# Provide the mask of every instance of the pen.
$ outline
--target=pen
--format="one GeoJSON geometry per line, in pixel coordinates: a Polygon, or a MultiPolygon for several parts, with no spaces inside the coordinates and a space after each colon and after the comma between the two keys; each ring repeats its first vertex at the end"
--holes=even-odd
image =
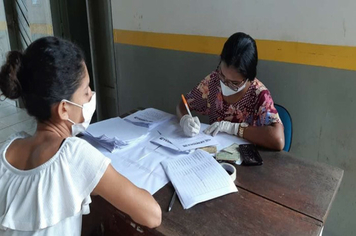
{"type": "Polygon", "coordinates": [[[174,191],[172,198],[169,204],[168,211],[169,212],[170,212],[172,208],[176,198],[176,191],[174,191]]]}
{"type": "Polygon", "coordinates": [[[148,153],[144,155],[137,160],[138,161],[142,160],[143,159],[149,155],[150,154],[152,153],[148,153]]]}
{"type": "Polygon", "coordinates": [[[184,104],[190,116],[192,116],[192,115],[189,108],[186,100],[183,94],[181,96],[184,104]]]}

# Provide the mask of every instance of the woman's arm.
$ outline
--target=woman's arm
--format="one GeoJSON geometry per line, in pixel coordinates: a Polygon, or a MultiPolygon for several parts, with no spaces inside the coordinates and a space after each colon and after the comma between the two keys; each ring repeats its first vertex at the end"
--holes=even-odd
{"type": "Polygon", "coordinates": [[[282,124],[280,123],[273,123],[273,124],[266,126],[259,126],[261,127],[253,126],[249,126],[245,129],[243,134],[243,138],[251,142],[260,146],[279,151],[283,150],[285,143],[284,132],[284,128],[282,124]]]}
{"type": "Polygon", "coordinates": [[[158,227],[161,223],[161,216],[162,212],[160,207],[150,193],[145,190],[139,188],[134,185],[127,179],[116,171],[110,164],[96,187],[93,192],[93,194],[102,196],[106,200],[116,207],[118,209],[128,214],[133,220],[139,224],[152,228],[158,227]]]}

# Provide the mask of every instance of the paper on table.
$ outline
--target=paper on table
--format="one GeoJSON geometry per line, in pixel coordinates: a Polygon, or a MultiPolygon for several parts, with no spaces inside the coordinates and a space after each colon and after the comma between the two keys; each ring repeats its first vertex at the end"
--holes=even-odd
{"type": "Polygon", "coordinates": [[[116,170],[127,178],[132,182],[138,187],[143,188],[153,194],[162,187],[169,182],[169,180],[166,175],[160,163],[161,162],[168,159],[168,158],[152,150],[143,147],[141,148],[135,148],[121,152],[115,156],[112,160],[112,164],[116,170]],[[116,159],[125,159],[125,161],[117,160],[120,164],[116,165],[116,159]]]}
{"type": "Polygon", "coordinates": [[[136,125],[146,127],[150,129],[152,129],[168,120],[173,119],[174,115],[164,112],[153,108],[147,108],[147,109],[139,111],[136,112],[124,118],[125,120],[130,122],[136,125]]]}
{"type": "Polygon", "coordinates": [[[161,136],[157,137],[158,138],[152,140],[153,143],[159,145],[166,147],[179,152],[180,151],[181,151],[178,147],[174,145],[171,141],[166,138],[162,136],[161,136]]]}
{"type": "Polygon", "coordinates": [[[214,158],[209,154],[201,150],[197,150],[191,154],[186,156],[165,161],[161,163],[165,171],[172,183],[184,208],[187,209],[199,203],[227,194],[238,191],[234,183],[228,174],[214,158]]]}
{"type": "Polygon", "coordinates": [[[137,139],[137,138],[147,134],[148,130],[147,128],[136,126],[118,117],[116,118],[109,119],[92,124],[88,127],[87,132],[94,136],[94,137],[98,137],[104,134],[106,137],[111,138],[116,138],[119,140],[132,140],[137,139]]]}
{"type": "Polygon", "coordinates": [[[212,146],[213,146],[218,144],[217,140],[212,137],[202,133],[190,138],[185,137],[176,139],[173,138],[169,138],[169,139],[179,150],[183,151],[187,151],[196,149],[201,147],[212,146]]]}
{"type": "Polygon", "coordinates": [[[159,127],[159,131],[162,135],[151,141],[152,142],[172,149],[178,151],[187,151],[206,146],[216,145],[219,143],[212,136],[204,134],[201,129],[200,133],[193,137],[187,137],[184,133],[180,126],[178,125],[177,121],[172,121],[159,127]]]}
{"type": "Polygon", "coordinates": [[[141,141],[147,136],[148,132],[147,128],[137,126],[129,122],[125,121],[120,118],[114,118],[92,124],[88,128],[83,134],[96,141],[101,145],[111,152],[112,152],[118,149],[127,148],[128,146],[141,141]]]}
{"type": "Polygon", "coordinates": [[[99,145],[99,144],[86,136],[81,137],[86,140],[99,150],[101,153],[111,159],[111,163],[114,168],[117,171],[128,179],[134,184],[138,187],[145,189],[153,195],[156,192],[169,182],[168,178],[160,163],[162,161],[170,158],[142,145],[137,145],[112,153],[107,150],[99,145]]]}

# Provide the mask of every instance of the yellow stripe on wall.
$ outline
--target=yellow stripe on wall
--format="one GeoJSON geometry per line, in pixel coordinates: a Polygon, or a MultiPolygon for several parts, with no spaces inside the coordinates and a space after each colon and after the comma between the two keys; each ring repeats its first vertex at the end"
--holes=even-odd
{"type": "Polygon", "coordinates": [[[7,30],[7,26],[6,22],[2,21],[0,21],[0,30],[2,31],[6,31],[7,30]]]}
{"type": "Polygon", "coordinates": [[[30,24],[30,30],[32,34],[36,34],[49,35],[53,35],[53,29],[52,25],[48,24],[30,24]]]}
{"type": "MultiPolygon", "coordinates": [[[[49,35],[53,35],[53,26],[49,24],[30,24],[30,30],[32,34],[38,34],[49,35]]],[[[0,30],[7,30],[7,23],[4,21],[0,21],[0,30]]]]}
{"type": "MultiPolygon", "coordinates": [[[[256,40],[258,49],[259,59],[263,60],[283,62],[307,65],[327,67],[341,69],[356,70],[356,47],[345,46],[322,45],[305,43],[267,40],[256,40]]],[[[182,51],[219,55],[227,38],[218,37],[174,34],[157,33],[122,30],[114,29],[114,39],[115,43],[127,44],[132,45],[149,47],[182,51]]]]}

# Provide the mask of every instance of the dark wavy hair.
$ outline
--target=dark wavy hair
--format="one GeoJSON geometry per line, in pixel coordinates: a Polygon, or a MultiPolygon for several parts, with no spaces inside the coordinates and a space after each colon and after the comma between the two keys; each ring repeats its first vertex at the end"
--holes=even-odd
{"type": "Polygon", "coordinates": [[[84,75],[85,65],[83,52],[77,46],[70,42],[56,37],[44,37],[33,42],[23,53],[18,51],[10,51],[7,55],[6,63],[1,67],[0,76],[0,89],[5,97],[12,99],[22,98],[27,112],[41,122],[51,119],[51,107],[63,99],[71,100],[73,94],[77,90],[84,75]]]}
{"type": "Polygon", "coordinates": [[[225,42],[220,58],[228,67],[232,66],[243,76],[247,79],[251,81],[256,77],[257,70],[258,56],[256,43],[254,39],[250,36],[242,32],[238,32],[229,37],[227,41],[225,42]]]}

